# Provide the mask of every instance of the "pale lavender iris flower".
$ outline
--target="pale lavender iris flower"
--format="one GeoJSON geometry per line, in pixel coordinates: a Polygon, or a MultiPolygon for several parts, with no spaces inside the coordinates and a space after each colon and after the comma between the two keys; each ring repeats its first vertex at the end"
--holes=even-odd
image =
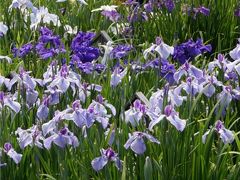
{"type": "Polygon", "coordinates": [[[7,106],[8,107],[16,113],[18,113],[20,111],[21,107],[21,105],[17,102],[12,99],[14,98],[9,95],[5,95],[4,92],[0,91],[0,109],[1,109],[5,106],[7,106]]]}
{"type": "Polygon", "coordinates": [[[13,159],[16,164],[17,164],[21,161],[22,155],[23,154],[18,154],[13,148],[11,144],[7,142],[8,143],[5,143],[3,148],[5,153],[11,158],[13,159]]]}
{"type": "Polygon", "coordinates": [[[69,130],[67,127],[65,127],[61,129],[56,133],[57,132],[52,132],[52,135],[44,140],[44,146],[46,149],[50,149],[52,144],[53,143],[62,148],[64,148],[68,145],[70,145],[74,147],[75,148],[79,146],[79,142],[76,136],[71,132],[69,130]]]}
{"type": "Polygon", "coordinates": [[[99,171],[99,170],[103,169],[103,167],[107,165],[108,162],[114,162],[114,163],[117,168],[117,169],[121,171],[122,169],[122,162],[119,158],[117,153],[115,153],[115,151],[111,148],[107,148],[109,149],[104,150],[106,149],[101,149],[100,152],[101,152],[101,156],[96,158],[93,160],[92,160],[91,164],[93,168],[95,171],[99,171]]]}
{"type": "Polygon", "coordinates": [[[19,136],[17,139],[21,149],[23,149],[27,147],[27,146],[31,146],[32,147],[34,145],[40,148],[43,148],[42,142],[39,142],[44,140],[44,136],[43,138],[42,133],[39,129],[37,125],[35,125],[30,128],[25,130],[18,128],[15,133],[15,134],[19,136]]]}
{"type": "MultiPolygon", "coordinates": [[[[218,120],[215,124],[215,127],[213,128],[219,135],[224,144],[228,144],[233,142],[234,140],[234,136],[233,132],[228,129],[224,128],[226,127],[224,126],[222,121],[218,120]]],[[[206,139],[210,132],[211,132],[211,128],[210,130],[207,130],[202,137],[202,141],[205,145],[206,142],[206,139]]]]}
{"type": "Polygon", "coordinates": [[[185,129],[186,125],[186,120],[184,120],[180,119],[178,114],[174,109],[172,105],[167,105],[164,110],[164,114],[159,115],[159,116],[151,121],[149,125],[149,129],[152,130],[155,125],[157,124],[165,118],[174,126],[177,130],[182,132],[185,129]]]}
{"type": "Polygon", "coordinates": [[[154,143],[160,144],[160,142],[151,135],[148,134],[143,132],[134,132],[133,135],[131,135],[127,141],[124,146],[126,150],[127,149],[130,147],[136,154],[143,154],[146,150],[146,146],[144,142],[144,137],[150,141],[154,143]]]}

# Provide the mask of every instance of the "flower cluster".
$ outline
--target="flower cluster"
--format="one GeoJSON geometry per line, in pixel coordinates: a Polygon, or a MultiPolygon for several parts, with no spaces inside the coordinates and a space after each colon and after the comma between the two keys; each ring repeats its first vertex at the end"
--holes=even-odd
{"type": "Polygon", "coordinates": [[[38,41],[36,45],[36,51],[41,58],[45,60],[46,59],[54,57],[58,55],[58,54],[65,53],[66,51],[62,42],[59,36],[55,36],[51,30],[45,27],[41,27],[40,30],[40,36],[38,41]]]}
{"type": "Polygon", "coordinates": [[[212,48],[210,44],[206,45],[203,44],[203,40],[202,39],[198,39],[196,42],[191,39],[188,41],[174,47],[174,52],[173,56],[174,60],[178,61],[179,63],[183,64],[186,62],[193,61],[195,57],[202,54],[207,52],[211,52],[212,48]]]}

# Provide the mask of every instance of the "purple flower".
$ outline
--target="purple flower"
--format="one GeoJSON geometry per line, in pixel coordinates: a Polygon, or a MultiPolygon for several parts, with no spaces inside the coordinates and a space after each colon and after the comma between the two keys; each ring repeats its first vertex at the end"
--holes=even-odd
{"type": "Polygon", "coordinates": [[[238,38],[239,42],[235,48],[229,52],[229,56],[230,55],[232,59],[236,60],[240,59],[240,37],[239,40],[238,38]]]}
{"type": "Polygon", "coordinates": [[[101,11],[101,14],[108,18],[112,21],[115,22],[119,21],[119,20],[121,17],[119,13],[118,13],[116,9],[118,7],[114,5],[104,5],[99,8],[93,10],[90,12],[101,11]]]}
{"type": "Polygon", "coordinates": [[[17,129],[15,133],[15,134],[19,136],[17,139],[21,149],[23,149],[29,145],[31,146],[35,145],[40,148],[43,148],[42,142],[40,142],[40,140],[43,141],[44,139],[43,135],[42,137],[42,132],[38,129],[37,125],[34,125],[34,126],[28,129],[24,130],[20,128],[17,129]]]}
{"type": "MultiPolygon", "coordinates": [[[[233,132],[225,128],[222,121],[218,120],[215,124],[214,130],[218,133],[224,144],[228,144],[233,142],[234,140],[234,136],[233,132]]],[[[202,137],[202,142],[205,143],[206,143],[206,140],[207,136],[210,132],[210,130],[206,131],[202,137]]]]}
{"type": "Polygon", "coordinates": [[[50,98],[46,97],[44,98],[43,99],[43,100],[41,104],[38,108],[37,113],[37,117],[41,120],[46,120],[48,118],[49,110],[48,105],[49,107],[49,99],[50,98]]]}
{"type": "Polygon", "coordinates": [[[101,149],[101,156],[96,158],[93,160],[92,160],[91,164],[94,170],[97,171],[101,170],[107,163],[113,161],[111,162],[115,162],[114,163],[117,168],[117,169],[121,171],[122,169],[122,162],[119,158],[117,152],[116,154],[112,148],[107,148],[109,149],[104,150],[106,149],[101,149]]]}
{"type": "Polygon", "coordinates": [[[117,45],[117,46],[113,48],[110,54],[111,58],[116,59],[120,59],[128,55],[128,53],[132,50],[132,46],[128,45],[117,45]]]}
{"type": "Polygon", "coordinates": [[[206,45],[203,44],[203,40],[202,39],[198,39],[195,43],[192,39],[188,40],[188,41],[174,47],[174,51],[173,58],[180,63],[183,64],[186,62],[191,61],[193,61],[195,57],[202,54],[207,52],[211,52],[212,48],[210,44],[206,45]]]}
{"type": "Polygon", "coordinates": [[[61,41],[61,40],[59,36],[54,36],[52,31],[49,29],[45,27],[41,27],[40,30],[40,35],[38,43],[36,45],[36,50],[39,55],[42,59],[47,59],[55,56],[61,53],[65,53],[66,51],[64,47],[64,45],[61,41]]]}
{"type": "Polygon", "coordinates": [[[240,17],[240,7],[239,7],[235,9],[234,14],[236,17],[240,17]]]}
{"type": "Polygon", "coordinates": [[[131,135],[127,141],[124,146],[126,150],[127,149],[128,149],[130,146],[132,150],[137,154],[143,154],[146,150],[146,146],[144,142],[144,137],[151,141],[152,142],[159,144],[160,144],[160,142],[152,136],[146,133],[142,132],[134,132],[133,135],[131,135]]]}
{"type": "Polygon", "coordinates": [[[54,132],[52,132],[52,135],[44,140],[44,146],[46,149],[50,149],[51,147],[52,142],[58,146],[62,148],[65,148],[66,145],[70,145],[76,148],[79,144],[77,137],[71,132],[69,130],[66,126],[58,131],[58,133],[54,132]]]}
{"type": "Polygon", "coordinates": [[[13,159],[16,164],[17,164],[21,161],[22,155],[23,154],[19,154],[15,151],[10,143],[5,143],[3,148],[5,153],[11,158],[13,159]]]}
{"type": "Polygon", "coordinates": [[[202,79],[203,77],[203,71],[199,69],[193,65],[192,65],[187,62],[185,62],[179,69],[179,70],[174,73],[174,78],[177,83],[178,83],[182,76],[185,75],[189,77],[193,77],[197,79],[202,79]]]}
{"type": "Polygon", "coordinates": [[[129,109],[130,110],[125,111],[125,119],[126,123],[130,122],[133,127],[134,127],[139,124],[139,122],[142,118],[145,113],[146,113],[146,109],[145,105],[141,103],[141,101],[137,99],[137,100],[134,101],[133,105],[134,106],[129,109]]]}
{"type": "Polygon", "coordinates": [[[28,44],[24,44],[21,48],[18,49],[14,47],[12,50],[12,51],[14,55],[14,57],[18,57],[22,58],[24,57],[32,51],[34,47],[33,46],[31,43],[26,43],[28,44]]]}
{"type": "MultiPolygon", "coordinates": [[[[79,87],[80,89],[80,81],[81,77],[76,73],[71,70],[65,63],[64,65],[62,65],[59,71],[54,75],[49,74],[49,75],[46,74],[45,78],[45,82],[49,82],[52,81],[49,85],[50,88],[55,88],[55,90],[59,90],[63,93],[65,93],[71,85],[72,90],[75,92],[76,88],[74,87],[79,87]]],[[[51,71],[51,68],[47,70],[50,71],[51,71]]]]}
{"type": "Polygon", "coordinates": [[[9,96],[7,96],[3,93],[5,92],[0,91],[0,109],[1,109],[5,106],[7,106],[11,109],[16,113],[18,113],[20,111],[21,107],[21,105],[17,102],[11,99],[13,98],[9,96]]]}
{"type": "Polygon", "coordinates": [[[174,109],[172,105],[167,105],[164,110],[164,114],[159,115],[159,116],[154,119],[153,118],[149,125],[149,128],[151,131],[154,126],[165,118],[174,126],[177,130],[182,132],[185,129],[186,125],[186,121],[179,118],[178,114],[174,109]]]}
{"type": "Polygon", "coordinates": [[[88,110],[82,108],[80,102],[80,100],[75,100],[72,105],[71,111],[73,111],[72,113],[68,113],[66,119],[68,120],[72,120],[77,126],[81,128],[86,125],[89,129],[91,127],[94,122],[94,114],[92,109],[88,109],[88,110]]]}

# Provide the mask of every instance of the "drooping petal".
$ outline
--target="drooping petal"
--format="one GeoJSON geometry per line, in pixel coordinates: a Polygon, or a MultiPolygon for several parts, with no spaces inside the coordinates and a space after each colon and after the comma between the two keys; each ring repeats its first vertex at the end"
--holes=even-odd
{"type": "Polygon", "coordinates": [[[47,119],[49,111],[49,109],[46,105],[42,104],[41,104],[38,109],[37,112],[37,116],[40,120],[44,120],[47,119]]]}
{"type": "Polygon", "coordinates": [[[21,105],[17,102],[10,100],[12,99],[6,98],[4,100],[4,105],[7,106],[17,113],[20,111],[21,107],[21,105]]]}
{"type": "Polygon", "coordinates": [[[176,115],[170,115],[172,116],[168,116],[167,118],[171,124],[175,126],[177,130],[182,132],[185,128],[186,124],[186,121],[181,119],[176,115]]]}
{"type": "Polygon", "coordinates": [[[22,155],[23,154],[18,154],[14,149],[10,149],[7,153],[7,155],[13,159],[16,164],[17,164],[21,161],[22,155]]]}
{"type": "Polygon", "coordinates": [[[234,136],[233,132],[225,128],[224,128],[219,131],[220,137],[222,140],[224,144],[232,143],[234,140],[234,136]]]}
{"type": "Polygon", "coordinates": [[[136,136],[134,135],[132,135],[127,141],[124,146],[125,149],[127,149],[131,146],[132,142],[136,139],[136,136]]]}
{"type": "Polygon", "coordinates": [[[43,124],[42,127],[42,131],[44,136],[47,136],[45,135],[52,131],[56,128],[56,122],[52,120],[48,122],[43,124]]]}
{"type": "Polygon", "coordinates": [[[152,130],[155,125],[157,124],[167,116],[164,115],[160,115],[159,117],[154,120],[151,121],[149,125],[149,130],[152,130]]]}
{"type": "Polygon", "coordinates": [[[108,162],[108,159],[104,157],[100,156],[101,157],[98,157],[93,160],[92,160],[91,164],[94,170],[97,171],[101,170],[108,162]]]}
{"type": "Polygon", "coordinates": [[[143,139],[144,138],[138,137],[132,142],[131,147],[131,149],[137,154],[143,154],[146,150],[146,146],[143,139]]]}
{"type": "Polygon", "coordinates": [[[155,138],[151,135],[146,133],[143,133],[143,134],[146,138],[152,142],[159,144],[161,143],[155,138]]]}
{"type": "Polygon", "coordinates": [[[56,136],[57,135],[53,135],[47,138],[43,141],[44,145],[45,148],[49,150],[51,147],[51,145],[53,141],[56,136]]]}

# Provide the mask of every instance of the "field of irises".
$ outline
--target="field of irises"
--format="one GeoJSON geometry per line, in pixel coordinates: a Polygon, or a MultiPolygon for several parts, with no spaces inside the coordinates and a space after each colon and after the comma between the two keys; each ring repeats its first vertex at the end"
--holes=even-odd
{"type": "Polygon", "coordinates": [[[161,179],[165,180],[182,179],[219,180],[223,179],[236,180],[240,178],[240,143],[239,139],[240,129],[240,1],[233,0],[124,0],[0,0],[0,179],[123,179],[161,179]]]}

